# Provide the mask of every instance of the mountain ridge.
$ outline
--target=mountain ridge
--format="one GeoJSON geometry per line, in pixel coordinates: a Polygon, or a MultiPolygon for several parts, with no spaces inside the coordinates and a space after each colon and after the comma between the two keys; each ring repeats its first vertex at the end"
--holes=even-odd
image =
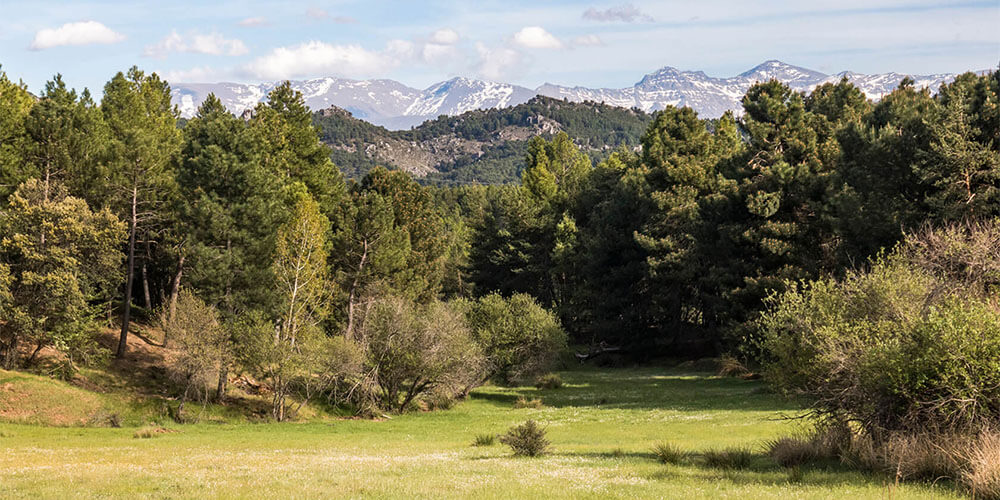
{"type": "MultiPolygon", "coordinates": [[[[545,83],[534,89],[511,84],[457,76],[419,90],[390,79],[357,80],[331,77],[292,81],[292,87],[303,93],[307,105],[314,109],[324,109],[333,106],[347,110],[355,117],[392,130],[405,130],[442,115],[455,116],[472,110],[505,108],[525,103],[538,95],[575,102],[591,101],[626,108],[638,108],[647,113],[660,110],[667,106],[690,106],[705,118],[717,118],[727,111],[741,113],[740,102],[747,89],[755,82],[776,79],[799,91],[808,91],[821,84],[846,78],[861,89],[868,97],[876,100],[893,90],[905,76],[910,76],[918,87],[928,87],[935,91],[941,84],[953,80],[957,74],[908,75],[892,72],[871,75],[846,71],[830,75],[771,59],[735,76],[726,78],[708,76],[702,71],[679,70],[668,65],[646,74],[631,87],[615,88],[595,88],[545,83]]],[[[208,93],[215,93],[229,110],[238,115],[262,101],[279,82],[248,84],[221,82],[217,83],[177,83],[172,86],[172,97],[183,117],[192,117],[208,93]]]]}

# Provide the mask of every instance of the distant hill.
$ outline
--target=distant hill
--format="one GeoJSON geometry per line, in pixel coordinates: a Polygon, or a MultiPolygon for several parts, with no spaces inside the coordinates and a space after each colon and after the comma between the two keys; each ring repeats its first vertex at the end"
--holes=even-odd
{"type": "Polygon", "coordinates": [[[507,108],[469,111],[457,116],[444,116],[425,122],[410,130],[392,131],[357,118],[345,109],[331,107],[314,113],[314,123],[320,127],[322,140],[333,148],[333,161],[350,177],[359,177],[377,165],[404,170],[429,183],[448,184],[481,183],[498,184],[518,181],[529,138],[538,135],[550,136],[564,130],[584,150],[596,158],[604,158],[620,145],[635,149],[641,136],[652,119],[652,115],[637,109],[630,109],[591,102],[578,103],[537,96],[527,102],[507,108]]]}
{"type": "MultiPolygon", "coordinates": [[[[632,87],[599,89],[546,83],[534,89],[509,84],[457,77],[420,90],[389,79],[357,80],[330,77],[291,82],[294,89],[302,93],[308,106],[315,110],[335,106],[348,111],[356,118],[393,130],[408,129],[441,115],[453,116],[477,109],[500,109],[525,103],[537,95],[578,102],[593,101],[626,108],[638,108],[648,113],[663,109],[668,105],[692,107],[702,118],[717,118],[727,111],[741,112],[740,100],[751,84],[775,78],[800,91],[808,91],[821,83],[838,81],[845,77],[864,91],[869,98],[877,99],[893,90],[906,75],[895,73],[868,75],[844,71],[832,76],[772,59],[734,77],[711,77],[700,71],[682,71],[669,66],[645,75],[632,87]]],[[[172,99],[184,117],[191,117],[208,94],[213,92],[232,113],[239,115],[262,101],[278,82],[254,84],[230,83],[172,83],[172,99]]],[[[929,87],[935,92],[940,85],[953,79],[953,74],[912,75],[917,87],[929,87]]]]}

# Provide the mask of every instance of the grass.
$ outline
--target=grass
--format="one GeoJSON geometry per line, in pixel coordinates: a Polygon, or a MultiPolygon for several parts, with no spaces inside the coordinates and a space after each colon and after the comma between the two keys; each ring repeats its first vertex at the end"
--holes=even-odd
{"type": "Polygon", "coordinates": [[[803,498],[808,499],[883,498],[888,488],[896,498],[961,498],[958,490],[948,483],[904,483],[894,487],[892,476],[857,473],[835,464],[797,469],[795,478],[764,455],[764,443],[800,431],[800,423],[780,418],[798,412],[799,406],[759,390],[761,383],[700,373],[648,368],[642,369],[562,372],[562,389],[484,387],[473,392],[470,399],[446,411],[412,413],[380,421],[315,419],[298,423],[212,423],[172,426],[182,432],[162,434],[156,439],[133,439],[138,426],[126,418],[124,428],[50,427],[0,422],[0,498],[244,498],[249,497],[484,498],[803,498]],[[536,458],[514,457],[509,448],[468,446],[482,432],[500,433],[531,418],[545,428],[551,445],[549,454],[536,458]],[[746,469],[715,469],[702,464],[704,451],[749,446],[760,450],[746,469]],[[664,440],[692,453],[691,458],[675,464],[662,465],[650,449],[664,440]],[[544,408],[512,409],[517,398],[544,398],[544,408]]]}

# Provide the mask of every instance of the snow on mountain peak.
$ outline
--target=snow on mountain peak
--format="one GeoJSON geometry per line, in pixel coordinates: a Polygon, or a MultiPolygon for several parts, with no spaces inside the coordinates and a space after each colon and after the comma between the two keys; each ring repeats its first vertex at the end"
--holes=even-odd
{"type": "MultiPolygon", "coordinates": [[[[776,79],[799,91],[808,91],[823,83],[836,83],[845,77],[872,99],[877,99],[893,90],[905,76],[895,73],[868,75],[846,71],[833,75],[829,75],[770,59],[745,72],[730,78],[711,77],[700,71],[682,71],[668,65],[646,75],[633,86],[619,89],[570,87],[547,83],[533,90],[515,85],[461,77],[455,77],[419,90],[388,79],[358,80],[329,77],[291,82],[293,89],[302,92],[307,105],[316,110],[336,106],[351,112],[354,116],[388,128],[407,128],[440,115],[457,115],[471,110],[508,107],[525,102],[538,95],[579,102],[587,100],[629,108],[636,107],[648,112],[662,109],[667,106],[689,106],[706,118],[718,117],[727,111],[741,112],[741,98],[753,83],[776,79]]],[[[191,118],[209,93],[214,93],[228,109],[238,115],[262,101],[278,82],[255,84],[222,83],[212,84],[174,84],[171,96],[183,117],[191,118]]],[[[942,83],[952,80],[955,74],[913,76],[916,86],[936,90],[942,83]]]]}

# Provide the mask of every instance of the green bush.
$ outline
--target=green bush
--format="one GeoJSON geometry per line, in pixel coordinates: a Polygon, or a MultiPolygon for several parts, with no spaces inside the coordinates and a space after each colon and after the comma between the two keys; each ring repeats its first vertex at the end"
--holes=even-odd
{"type": "Polygon", "coordinates": [[[491,375],[505,383],[528,380],[548,371],[552,368],[560,352],[566,349],[567,337],[556,316],[536,303],[535,299],[526,294],[516,294],[508,299],[496,294],[491,294],[473,302],[465,303],[466,317],[476,342],[482,347],[491,368],[491,375]]]}
{"type": "Polygon", "coordinates": [[[910,429],[934,429],[944,431],[975,430],[1000,419],[1000,308],[997,304],[995,262],[982,256],[1000,253],[1000,224],[983,224],[926,232],[910,238],[891,255],[874,261],[867,271],[855,271],[838,281],[829,279],[791,287],[789,291],[770,299],[770,311],[759,321],[766,353],[765,376],[775,387],[787,393],[804,395],[814,399],[816,412],[843,421],[857,421],[866,433],[878,439],[888,431],[910,429]],[[992,237],[984,236],[977,231],[991,231],[992,237]]]}
{"type": "Polygon", "coordinates": [[[528,456],[533,457],[540,456],[546,453],[550,443],[546,438],[546,430],[542,428],[533,420],[528,420],[523,424],[515,426],[508,430],[506,434],[500,436],[499,441],[511,447],[517,456],[528,456]]]}

